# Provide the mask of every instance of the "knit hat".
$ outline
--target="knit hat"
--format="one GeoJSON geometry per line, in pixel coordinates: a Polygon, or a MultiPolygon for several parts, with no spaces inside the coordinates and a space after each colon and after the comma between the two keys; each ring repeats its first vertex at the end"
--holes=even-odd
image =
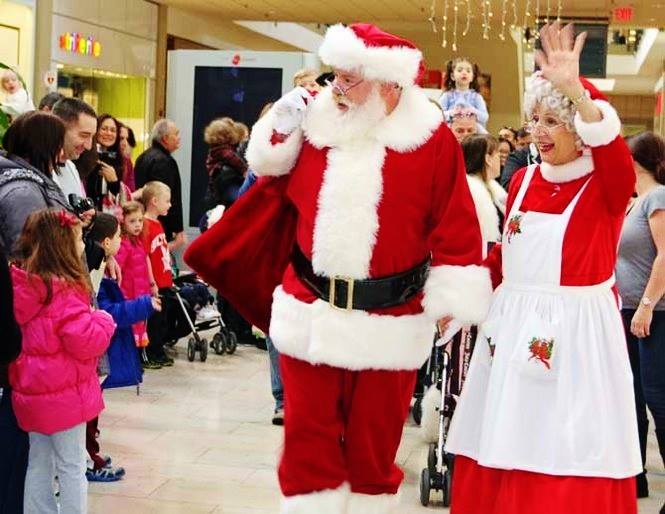
{"type": "Polygon", "coordinates": [[[329,27],[319,51],[319,56],[324,63],[330,66],[347,70],[359,71],[366,79],[398,84],[403,87],[409,87],[417,84],[424,74],[424,66],[422,54],[412,42],[381,30],[375,25],[362,23],[358,23],[347,26],[340,24],[329,27]]]}

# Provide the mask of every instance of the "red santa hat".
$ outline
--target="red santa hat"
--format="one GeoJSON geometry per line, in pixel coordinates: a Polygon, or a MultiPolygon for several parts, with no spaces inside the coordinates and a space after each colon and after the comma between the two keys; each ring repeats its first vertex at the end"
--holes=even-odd
{"type": "Polygon", "coordinates": [[[324,64],[346,70],[359,70],[366,79],[397,83],[403,87],[408,87],[418,83],[424,72],[424,67],[422,54],[412,42],[381,30],[375,25],[363,23],[358,23],[347,26],[340,24],[329,27],[319,51],[319,56],[324,64]]]}

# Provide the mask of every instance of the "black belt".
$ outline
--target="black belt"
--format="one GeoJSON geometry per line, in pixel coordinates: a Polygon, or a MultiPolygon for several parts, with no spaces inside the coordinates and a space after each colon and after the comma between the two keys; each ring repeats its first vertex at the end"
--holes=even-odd
{"type": "Polygon", "coordinates": [[[292,263],[295,271],[301,281],[319,298],[327,302],[335,308],[346,310],[368,310],[394,307],[405,303],[422,290],[429,272],[430,262],[429,258],[417,266],[407,271],[387,277],[375,279],[354,280],[344,277],[324,277],[315,273],[310,262],[296,244],[292,256],[292,263]]]}

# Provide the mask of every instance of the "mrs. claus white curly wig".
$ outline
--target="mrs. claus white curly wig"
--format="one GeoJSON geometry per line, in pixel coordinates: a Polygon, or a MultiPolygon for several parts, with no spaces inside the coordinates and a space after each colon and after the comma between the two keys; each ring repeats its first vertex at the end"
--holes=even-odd
{"type": "Polygon", "coordinates": [[[559,118],[564,122],[567,129],[575,134],[574,117],[577,110],[569,98],[553,87],[552,83],[543,77],[540,72],[535,72],[529,82],[525,91],[524,106],[527,119],[531,119],[537,105],[542,104],[548,108],[559,118]]]}

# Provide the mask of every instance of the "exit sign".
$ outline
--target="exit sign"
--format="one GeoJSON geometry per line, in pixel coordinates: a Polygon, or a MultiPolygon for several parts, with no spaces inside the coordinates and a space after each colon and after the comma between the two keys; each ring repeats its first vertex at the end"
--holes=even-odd
{"type": "Polygon", "coordinates": [[[613,18],[615,22],[629,22],[633,20],[634,10],[633,6],[622,6],[616,7],[613,11],[613,18]]]}

